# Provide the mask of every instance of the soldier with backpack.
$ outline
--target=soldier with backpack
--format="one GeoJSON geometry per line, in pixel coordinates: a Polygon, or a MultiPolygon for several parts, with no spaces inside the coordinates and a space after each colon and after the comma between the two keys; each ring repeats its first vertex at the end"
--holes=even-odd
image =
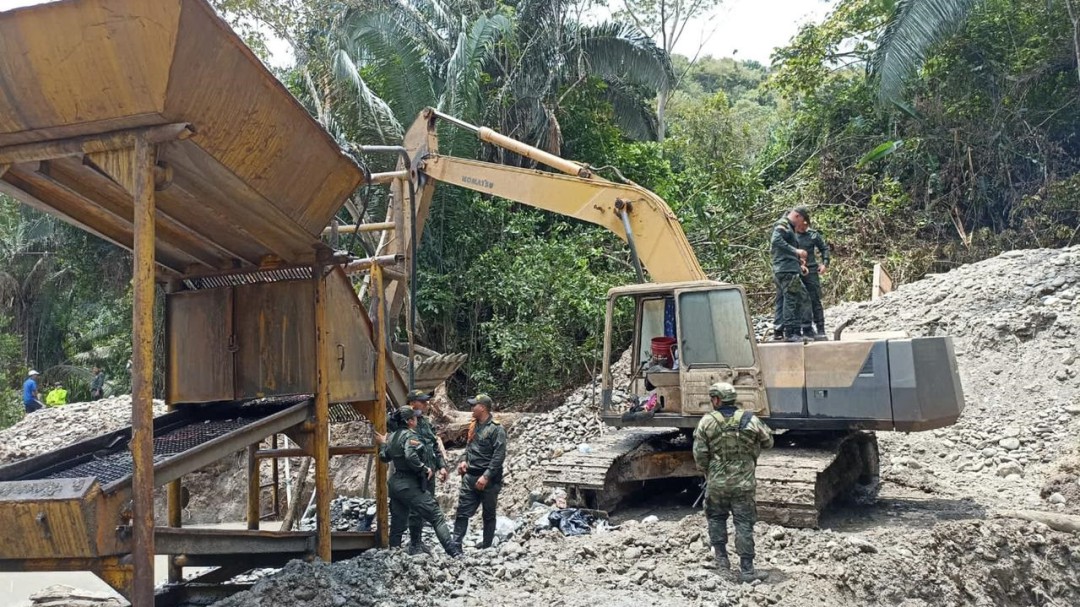
{"type": "Polygon", "coordinates": [[[693,452],[696,465],[706,475],[705,506],[709,535],[717,564],[723,570],[731,569],[727,548],[727,520],[730,512],[734,520],[736,550],[740,557],[740,577],[742,581],[764,580],[768,574],[755,570],[753,562],[755,557],[753,531],[756,520],[755,492],[756,488],[756,463],[761,450],[770,448],[774,445],[771,431],[761,420],[748,411],[736,407],[737,392],[730,383],[715,383],[708,390],[714,411],[702,417],[694,433],[693,452]]]}

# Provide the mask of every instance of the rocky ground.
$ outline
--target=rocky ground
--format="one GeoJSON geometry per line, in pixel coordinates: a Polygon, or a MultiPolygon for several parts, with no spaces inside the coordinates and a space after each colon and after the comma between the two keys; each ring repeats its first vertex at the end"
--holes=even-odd
{"type": "MultiPolygon", "coordinates": [[[[850,319],[849,331],[906,331],[912,335],[952,335],[968,404],[955,426],[923,434],[880,433],[883,484],[880,499],[873,505],[835,507],[816,531],[757,524],[758,565],[772,573],[767,583],[741,584],[711,566],[703,516],[682,496],[656,496],[613,517],[611,527],[577,538],[534,527],[547,510],[531,510],[533,500],[547,498],[538,471],[544,461],[597,438],[603,431],[592,384],[573,392],[555,409],[519,420],[511,431],[500,527],[518,529],[490,550],[469,549],[467,559],[455,562],[440,554],[410,557],[400,551],[378,551],[335,565],[296,562],[219,605],[500,605],[523,606],[721,605],[850,606],[1080,605],[1080,536],[1016,517],[1016,509],[1064,515],[1080,515],[1080,303],[1080,247],[1063,250],[1017,251],[903,286],[878,301],[842,305],[827,311],[830,328],[850,319]]],[[[337,470],[353,496],[365,461],[360,457],[337,470]]],[[[453,506],[454,479],[440,486],[445,507],[453,506]]],[[[340,501],[358,515],[367,502],[340,501]]]]}

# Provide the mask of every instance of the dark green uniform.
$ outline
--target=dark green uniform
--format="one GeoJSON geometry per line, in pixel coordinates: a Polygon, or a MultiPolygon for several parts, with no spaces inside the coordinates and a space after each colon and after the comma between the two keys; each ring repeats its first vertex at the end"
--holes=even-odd
{"type": "Polygon", "coordinates": [[[778,299],[782,299],[782,324],[785,335],[789,337],[803,334],[803,328],[810,325],[810,304],[807,292],[801,278],[801,262],[796,251],[800,248],[794,226],[787,217],[783,217],[775,224],[771,239],[771,258],[778,299]]]}
{"type": "MultiPolygon", "coordinates": [[[[434,428],[426,416],[418,416],[415,431],[423,444],[421,454],[421,459],[424,465],[434,471],[446,468],[446,463],[438,444],[434,428]]],[[[411,544],[418,546],[422,540],[423,519],[419,512],[411,512],[408,524],[411,544]]],[[[424,482],[424,489],[434,498],[436,494],[436,483],[434,477],[430,481],[424,482]]]]}
{"type": "MultiPolygon", "coordinates": [[[[825,329],[823,309],[821,302],[821,286],[818,261],[816,255],[817,250],[821,252],[821,265],[830,266],[830,251],[819,231],[809,229],[803,233],[796,233],[798,247],[807,251],[807,262],[808,274],[801,277],[810,302],[810,316],[818,334],[825,334],[825,329]]],[[[783,294],[779,290],[776,302],[774,322],[774,327],[782,327],[783,294]]],[[[812,329],[803,316],[804,323],[802,327],[804,334],[812,329]]]]}
{"type": "Polygon", "coordinates": [[[379,454],[381,460],[394,463],[394,472],[388,481],[391,521],[389,533],[389,542],[391,547],[399,547],[410,516],[410,512],[418,514],[422,520],[432,525],[441,544],[448,553],[453,555],[456,551],[445,519],[432,494],[424,489],[427,468],[420,457],[424,444],[416,432],[406,427],[393,432],[381,447],[379,454]]]}
{"type": "Polygon", "coordinates": [[[821,265],[830,266],[830,252],[828,246],[819,232],[808,228],[806,232],[796,235],[801,248],[807,251],[807,262],[808,274],[802,277],[803,282],[809,296],[811,315],[818,334],[825,334],[825,326],[823,310],[821,299],[821,286],[818,262],[815,253],[820,250],[821,256],[821,265]]]}
{"type": "Polygon", "coordinates": [[[752,560],[755,554],[753,527],[756,521],[756,507],[755,502],[756,480],[755,474],[757,459],[762,449],[773,447],[772,434],[762,421],[751,413],[729,405],[704,416],[694,432],[693,453],[696,465],[706,473],[706,512],[710,542],[715,547],[723,547],[726,554],[727,535],[727,520],[729,512],[733,515],[736,533],[735,546],[740,557],[752,560]]]}
{"type": "Polygon", "coordinates": [[[482,547],[489,547],[493,541],[496,525],[496,515],[497,499],[501,488],[507,440],[505,429],[490,415],[484,423],[477,423],[473,429],[463,459],[467,466],[460,488],[458,506],[454,528],[455,539],[460,542],[467,530],[469,520],[482,505],[483,535],[482,547]],[[488,484],[484,490],[478,490],[474,487],[481,476],[488,477],[488,484]]]}

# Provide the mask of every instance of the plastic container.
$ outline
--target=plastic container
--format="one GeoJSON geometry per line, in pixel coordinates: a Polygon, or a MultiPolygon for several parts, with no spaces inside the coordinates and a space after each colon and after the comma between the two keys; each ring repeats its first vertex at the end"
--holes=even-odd
{"type": "Polygon", "coordinates": [[[651,349],[653,357],[657,359],[663,367],[672,368],[673,360],[672,348],[676,346],[677,340],[673,337],[662,336],[651,339],[651,349]]]}

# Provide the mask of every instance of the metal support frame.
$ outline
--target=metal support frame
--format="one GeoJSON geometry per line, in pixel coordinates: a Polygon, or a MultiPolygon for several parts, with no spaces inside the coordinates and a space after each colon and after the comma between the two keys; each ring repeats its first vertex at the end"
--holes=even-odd
{"type": "Polygon", "coordinates": [[[247,446],[246,453],[247,467],[246,471],[248,484],[247,489],[247,511],[246,516],[247,528],[250,530],[259,530],[260,517],[260,492],[261,490],[259,468],[259,461],[256,455],[259,446],[257,442],[247,446]]]}
{"type": "Polygon", "coordinates": [[[132,490],[133,502],[133,550],[131,562],[134,574],[130,599],[134,607],[152,607],[154,599],[154,522],[153,499],[154,482],[153,455],[153,322],[155,279],[155,201],[154,168],[156,161],[156,147],[143,133],[135,137],[133,160],[134,187],[132,192],[134,204],[133,265],[132,400],[132,439],[130,444],[134,465],[132,490]]]}

